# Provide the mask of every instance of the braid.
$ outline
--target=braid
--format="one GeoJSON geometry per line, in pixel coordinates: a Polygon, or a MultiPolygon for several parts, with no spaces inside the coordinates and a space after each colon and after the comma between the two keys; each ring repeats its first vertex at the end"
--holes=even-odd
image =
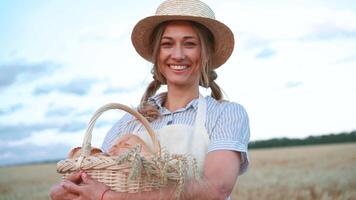
{"type": "Polygon", "coordinates": [[[210,84],[211,91],[211,95],[214,99],[219,100],[217,101],[223,100],[223,95],[220,88],[215,81],[211,81],[210,84]]]}
{"type": "Polygon", "coordinates": [[[148,86],[146,90],[141,99],[141,102],[139,103],[143,103],[148,101],[148,98],[156,94],[157,90],[161,87],[161,83],[156,79],[154,79],[148,86]]]}
{"type": "Polygon", "coordinates": [[[217,84],[215,81],[217,78],[217,74],[214,70],[210,71],[208,76],[209,82],[209,86],[211,89],[211,95],[214,99],[218,100],[222,100],[223,99],[223,95],[221,89],[217,84]]]}
{"type": "Polygon", "coordinates": [[[148,98],[156,94],[157,90],[161,87],[161,82],[156,79],[154,79],[148,86],[141,100],[138,110],[138,112],[144,116],[149,122],[151,122],[160,117],[160,113],[157,107],[156,107],[148,102],[148,98]]]}

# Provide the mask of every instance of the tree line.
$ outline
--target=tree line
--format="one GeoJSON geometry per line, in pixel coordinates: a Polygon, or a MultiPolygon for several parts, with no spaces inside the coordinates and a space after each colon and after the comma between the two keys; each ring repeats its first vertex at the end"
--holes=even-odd
{"type": "Polygon", "coordinates": [[[251,149],[265,148],[276,147],[298,146],[307,145],[322,144],[343,143],[352,142],[356,142],[356,129],[355,131],[349,132],[345,132],[337,134],[331,134],[316,136],[311,136],[304,138],[300,139],[286,138],[276,138],[265,140],[259,140],[250,142],[248,147],[251,149]]]}

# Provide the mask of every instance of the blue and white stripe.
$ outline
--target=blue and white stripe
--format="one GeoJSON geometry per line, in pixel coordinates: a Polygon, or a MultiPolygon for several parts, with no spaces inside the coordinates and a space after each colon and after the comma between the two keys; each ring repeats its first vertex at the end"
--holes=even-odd
{"type": "MultiPolygon", "coordinates": [[[[240,104],[226,101],[217,101],[210,96],[205,97],[207,104],[207,116],[205,126],[209,135],[210,141],[208,148],[208,152],[219,150],[228,150],[237,151],[242,153],[242,162],[240,170],[240,174],[244,173],[247,169],[248,165],[248,160],[247,149],[250,136],[249,121],[248,116],[244,108],[240,104]]],[[[163,100],[165,99],[166,93],[161,93],[149,99],[149,102],[158,107],[162,116],[158,119],[150,123],[153,129],[159,129],[170,124],[179,124],[194,125],[198,104],[198,99],[191,101],[186,107],[173,112],[171,112],[162,106],[163,100]]],[[[106,152],[116,138],[125,133],[131,133],[138,128],[136,128],[137,122],[134,117],[126,113],[111,129],[107,134],[103,143],[102,147],[106,152]]]]}

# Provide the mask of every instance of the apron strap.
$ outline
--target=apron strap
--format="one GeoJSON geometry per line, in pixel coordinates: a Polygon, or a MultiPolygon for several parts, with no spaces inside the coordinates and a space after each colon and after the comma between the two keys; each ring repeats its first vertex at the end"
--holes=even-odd
{"type": "Polygon", "coordinates": [[[143,128],[142,124],[134,122],[136,123],[136,124],[133,131],[134,134],[138,132],[139,132],[139,130],[142,126],[143,128]]]}
{"type": "Polygon", "coordinates": [[[206,129],[205,126],[206,119],[207,107],[206,99],[200,94],[199,93],[198,107],[195,121],[194,130],[196,134],[198,131],[206,129]]]}

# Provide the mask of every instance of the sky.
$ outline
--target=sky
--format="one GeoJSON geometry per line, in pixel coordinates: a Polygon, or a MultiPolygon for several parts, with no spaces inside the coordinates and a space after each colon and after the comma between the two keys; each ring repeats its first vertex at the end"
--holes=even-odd
{"type": "MultiPolygon", "coordinates": [[[[97,108],[109,102],[116,102],[135,107],[144,91],[152,76],[150,72],[152,65],[140,57],[132,46],[130,37],[133,26],[142,18],[153,14],[161,1],[156,0],[134,1],[105,0],[101,1],[41,0],[24,1],[15,0],[11,1],[0,1],[0,166],[4,165],[61,158],[65,157],[72,147],[81,146],[88,122],[97,108]]],[[[313,135],[356,131],[356,3],[351,0],[313,0],[268,1],[260,0],[248,1],[238,0],[204,1],[214,10],[216,18],[230,27],[236,37],[235,49],[229,60],[217,70],[218,76],[217,82],[223,90],[227,100],[240,103],[247,111],[250,119],[251,141],[280,137],[301,138],[313,135]]],[[[98,119],[93,132],[92,146],[100,147],[107,131],[124,113],[120,111],[109,111],[98,119]]],[[[210,90],[200,89],[204,95],[210,94],[210,90]]]]}

